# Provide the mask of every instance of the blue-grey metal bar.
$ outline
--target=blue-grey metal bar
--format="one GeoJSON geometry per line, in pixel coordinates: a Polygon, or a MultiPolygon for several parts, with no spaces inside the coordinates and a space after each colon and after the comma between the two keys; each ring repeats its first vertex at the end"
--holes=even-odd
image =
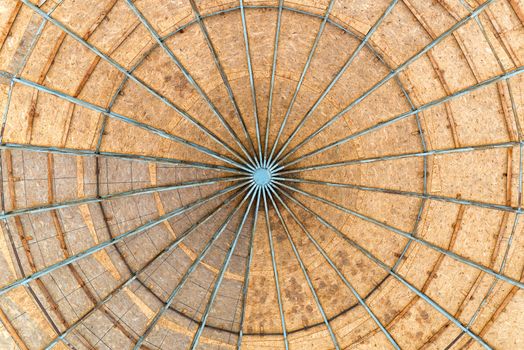
{"type": "Polygon", "coordinates": [[[126,232],[120,235],[95,245],[79,253],[73,255],[63,260],[48,266],[32,274],[10,283],[0,288],[0,296],[11,290],[20,286],[26,285],[30,282],[50,273],[60,268],[82,259],[117,243],[124,239],[135,235],[153,227],[163,222],[188,211],[220,196],[246,185],[246,183],[242,183],[215,192],[209,196],[201,198],[187,205],[178,208],[168,213],[146,223],[136,228],[126,232]]]}
{"type": "Polygon", "coordinates": [[[0,213],[0,220],[15,216],[38,213],[86,204],[98,203],[104,201],[133,196],[162,192],[177,190],[187,188],[191,188],[215,184],[223,182],[233,182],[250,179],[247,177],[231,177],[227,178],[213,178],[202,180],[190,181],[167,185],[142,188],[114,193],[103,195],[96,197],[89,197],[37,206],[6,211],[4,213],[0,213]]]}
{"type": "MultiPolygon", "coordinates": [[[[44,17],[41,23],[33,37],[28,50],[18,68],[14,74],[6,73],[10,75],[5,77],[10,79],[8,94],[6,104],[2,118],[2,121],[0,133],[0,143],[3,143],[3,139],[7,118],[8,113],[10,105],[14,83],[12,79],[14,77],[19,77],[23,70],[29,58],[30,54],[34,49],[45,27],[47,21],[44,17]]],[[[60,0],[55,3],[47,13],[47,15],[51,15],[60,4],[65,0],[60,0]]]]}
{"type": "Polygon", "coordinates": [[[243,164],[235,161],[210,149],[177,136],[152,126],[148,125],[125,116],[114,112],[111,112],[104,108],[56,90],[25,79],[13,77],[13,81],[36,89],[42,91],[80,106],[103,114],[113,118],[148,131],[159,136],[170,140],[193,148],[216,159],[220,160],[249,172],[251,170],[243,164]]]}
{"type": "Polygon", "coordinates": [[[277,147],[281,136],[286,125],[299,92],[308,70],[323,32],[331,11],[333,7],[335,0],[330,0],[328,6],[325,11],[324,16],[310,51],[295,89],[282,122],[278,132],[275,139],[271,152],[268,159],[268,163],[272,164],[272,160],[277,147]]]}
{"type": "Polygon", "coordinates": [[[294,220],[312,243],[314,244],[316,248],[337,274],[339,277],[353,294],[361,305],[378,326],[395,349],[400,350],[399,346],[386,328],[380,321],[372,311],[369,307],[364,299],[360,295],[336,265],[329,257],[327,253],[316,240],[312,236],[305,226],[298,217],[289,207],[283,200],[279,194],[275,190],[274,193],[276,197],[284,208],[287,210],[294,220]]]}
{"type": "Polygon", "coordinates": [[[237,350],[241,349],[243,334],[243,325],[245,317],[245,310],[249,285],[249,281],[251,265],[252,261],[253,253],[254,238],[256,229],[256,225],[258,218],[258,214],[260,205],[260,201],[262,190],[259,190],[257,196],[257,201],[254,214],[251,232],[249,243],[249,247],[247,260],[242,292],[242,301],[240,318],[239,323],[239,332],[237,342],[237,350]]]}
{"type": "Polygon", "coordinates": [[[147,91],[169,107],[173,109],[192,124],[202,131],[227,150],[234,155],[239,155],[236,151],[226,144],[216,135],[199,122],[192,117],[185,111],[171,102],[164,96],[159,93],[140,79],[128,72],[128,70],[94,46],[72,31],[62,23],[46,13],[28,0],[19,0],[34,11],[36,13],[50,22],[69,35],[92,52],[104,60],[127,77],[142,87],[147,91]]]}
{"type": "Polygon", "coordinates": [[[186,79],[203,99],[212,111],[219,121],[229,133],[235,142],[241,149],[248,160],[243,159],[238,153],[235,154],[238,158],[243,160],[247,166],[252,161],[251,156],[234,131],[205,92],[203,90],[200,85],[196,82],[187,69],[180,61],[173,52],[165,43],[161,38],[157,31],[153,27],[138,8],[137,8],[132,0],[125,0],[129,7],[134,12],[136,16],[148,31],[151,36],[170,58],[173,63],[178,67],[186,79]]]}
{"type": "Polygon", "coordinates": [[[397,116],[383,122],[378,123],[372,126],[336,141],[304,155],[279,167],[274,171],[277,171],[290,166],[298,162],[319,154],[333,148],[341,145],[356,138],[377,130],[411,116],[415,114],[429,109],[484,87],[491,84],[502,80],[506,80],[512,77],[520,74],[524,72],[524,65],[515,69],[490,78],[466,88],[444,97],[434,100],[419,107],[398,115],[397,116]]]}
{"type": "Polygon", "coordinates": [[[388,273],[388,274],[396,279],[435,309],[454,324],[473,338],[486,349],[492,349],[482,338],[474,333],[465,326],[457,319],[434,301],[427,295],[411,284],[396,272],[392,270],[389,266],[379,259],[366,249],[353,240],[327,221],[321,216],[285,191],[280,192],[307,212],[311,214],[322,224],[333,231],[341,238],[366,256],[372,261],[388,273]]]}
{"type": "Polygon", "coordinates": [[[327,316],[322,305],[310,278],[307,270],[293,240],[293,239],[277,205],[273,198],[273,194],[278,195],[272,187],[271,189],[267,191],[268,196],[277,214],[287,236],[288,240],[290,244],[304,276],[309,287],[318,309],[323,319],[325,325],[330,335],[332,341],[335,347],[335,349],[339,350],[340,348],[335,334],[330,324],[327,316]]]}
{"type": "Polygon", "coordinates": [[[279,0],[276,24],[273,52],[272,68],[271,73],[269,93],[268,100],[267,112],[266,127],[264,147],[264,166],[267,167],[269,166],[269,160],[268,149],[270,126],[271,122],[272,110],[273,95],[275,79],[277,64],[278,50],[280,34],[281,26],[281,21],[283,9],[283,4],[284,0],[279,0]]]}
{"type": "MultiPolygon", "coordinates": [[[[296,135],[298,131],[305,123],[312,114],[321,103],[341,77],[353,62],[362,49],[367,43],[370,38],[375,32],[388,14],[392,11],[398,0],[392,0],[388,7],[387,7],[383,13],[375,23],[369,30],[358,46],[355,48],[342,67],[324,90],[320,96],[304,116],[295,128],[274,158],[278,160],[279,158],[291,142],[296,135]]],[[[275,164],[271,165],[275,167],[275,164]]]]}
{"type": "Polygon", "coordinates": [[[251,209],[252,205],[254,201],[255,197],[259,197],[260,189],[261,188],[257,188],[251,196],[245,212],[240,223],[239,224],[237,229],[233,240],[230,245],[222,266],[216,280],[214,287],[207,304],[205,309],[199,326],[193,338],[190,348],[192,350],[196,349],[201,335],[204,329],[207,322],[208,317],[219,290],[225,274],[229,265],[232,255],[236,247],[241,234],[243,228],[251,209]]]}
{"type": "Polygon", "coordinates": [[[241,18],[245,48],[247,64],[248,71],[250,83],[253,108],[253,112],[255,123],[255,128],[258,151],[258,158],[259,164],[262,164],[263,159],[262,152],[262,147],[260,133],[260,128],[259,123],[256,91],[253,71],[252,66],[250,50],[249,43],[249,39],[246,22],[244,6],[243,0],[239,0],[241,18]]]}
{"type": "Polygon", "coordinates": [[[228,216],[221,226],[217,229],[211,238],[201,252],[186,271],[184,275],[180,280],[164,304],[149,323],[145,331],[138,339],[134,346],[134,350],[139,350],[141,346],[165,312],[167,311],[178,293],[188,280],[190,276],[209,251],[212,246],[225,230],[227,226],[238,211],[251,195],[255,188],[254,186],[250,185],[250,189],[248,193],[228,216]]]}
{"type": "Polygon", "coordinates": [[[265,214],[265,218],[268,236],[271,257],[274,277],[276,289],[278,305],[280,314],[283,337],[285,348],[287,350],[289,349],[289,343],[287,337],[287,333],[284,312],[283,307],[280,287],[279,283],[278,270],[276,265],[276,261],[273,241],[270,222],[268,205],[266,195],[266,191],[263,191],[264,208],[265,214]]]}
{"type": "Polygon", "coordinates": [[[181,234],[171,243],[162,250],[155,256],[149,260],[139,269],[132,273],[128,279],[113,290],[105,297],[98,301],[94,307],[77,320],[68,328],[46,346],[45,350],[51,350],[60,340],[64,340],[68,335],[89,317],[111,300],[114,296],[127,287],[134,281],[138,279],[141,273],[143,272],[156,261],[169,254],[191,233],[198,227],[206,222],[221,210],[227,207],[230,203],[247,190],[247,188],[245,188],[228,197],[224,202],[214,209],[210,211],[181,234]]]}
{"type": "Polygon", "coordinates": [[[352,165],[394,160],[416,157],[423,157],[447,154],[463,153],[500,148],[509,148],[518,146],[520,142],[512,141],[507,142],[474,146],[470,146],[455,148],[430,150],[425,152],[416,152],[367,158],[358,159],[324,164],[319,164],[288,170],[278,170],[280,175],[315,170],[352,165]]]}
{"type": "Polygon", "coordinates": [[[500,274],[493,270],[446,249],[440,247],[432,243],[421,238],[416,237],[409,233],[382,222],[363,214],[337,204],[331,201],[308,192],[286,185],[280,182],[274,181],[279,185],[285,188],[303,195],[309,198],[319,201],[339,210],[383,228],[434,250],[462,263],[472,267],[510,284],[518,287],[524,290],[524,283],[516,280],[513,278],[500,274]]]}
{"type": "Polygon", "coordinates": [[[522,213],[522,209],[518,207],[481,202],[477,201],[451,197],[434,195],[417,192],[398,190],[349,184],[343,183],[322,181],[311,179],[276,177],[275,177],[274,180],[285,182],[289,182],[309,184],[330,186],[331,187],[355,189],[365,191],[377,192],[389,194],[399,195],[417,198],[426,199],[452,203],[460,205],[465,205],[510,212],[522,213]]]}
{"type": "Polygon", "coordinates": [[[251,151],[255,154],[255,148],[251,138],[248,132],[246,124],[239,107],[233,92],[232,88],[225,72],[221,63],[214,45],[210,37],[206,26],[200,13],[197,5],[194,0],[190,0],[191,5],[196,19],[203,34],[216,66],[220,74],[225,87],[234,110],[238,118],[242,128],[244,135],[246,138],[251,151]]]}
{"type": "MultiPolygon", "coordinates": [[[[423,212],[428,198],[423,198],[420,202],[419,208],[411,234],[415,236],[418,234],[419,225],[422,219],[423,212]]],[[[415,114],[415,119],[420,138],[423,153],[428,151],[425,136],[425,132],[423,130],[419,112],[415,114]]],[[[427,184],[428,176],[428,156],[423,156],[423,194],[427,196],[428,188],[427,184]]],[[[413,241],[408,240],[405,245],[403,249],[392,268],[394,272],[403,260],[405,255],[410,247],[413,241]]],[[[415,110],[416,108],[412,100],[409,95],[405,90],[398,76],[396,76],[395,79],[400,87],[408,102],[411,110],[415,110]]]]}
{"type": "Polygon", "coordinates": [[[487,8],[494,0],[487,0],[479,6],[477,8],[473,13],[465,17],[456,23],[436,38],[422,49],[392,71],[381,80],[352,102],[340,112],[338,113],[314,132],[307,137],[280,159],[277,161],[281,162],[286,159],[305,143],[309,142],[314,137],[323,130],[333,124],[347,112],[388,81],[397,75],[412,63],[425,54],[448,36],[468,22],[472,18],[487,8]]]}
{"type": "MultiPolygon", "coordinates": [[[[494,289],[498,281],[495,279],[488,290],[478,307],[468,322],[467,327],[470,328],[475,321],[494,289]]],[[[484,37],[497,61],[498,64],[501,71],[506,70],[500,59],[482,23],[477,16],[475,20],[484,37]]],[[[509,80],[507,80],[507,85],[512,108],[512,111],[516,125],[516,129],[519,141],[522,141],[521,128],[517,114],[517,110],[514,102],[514,98],[509,80]]],[[[503,273],[505,266],[505,261],[508,255],[519,218],[519,212],[515,217],[512,231],[507,241],[506,250],[499,272],[499,273],[503,273]]],[[[462,332],[446,346],[445,350],[450,348],[465,334],[462,332]]],[[[522,174],[522,145],[521,143],[519,155],[520,159],[519,173],[522,174]]],[[[470,12],[472,11],[471,7],[464,0],[460,0],[461,4],[470,12]]],[[[521,182],[519,182],[518,205],[519,209],[521,206],[521,189],[520,191],[521,182]]],[[[507,50],[502,44],[502,46],[507,54],[507,50]]]]}
{"type": "Polygon", "coordinates": [[[96,157],[98,156],[135,161],[154,162],[180,166],[220,171],[242,175],[246,175],[245,171],[224,166],[197,162],[193,162],[162,157],[147,156],[110,152],[98,152],[90,150],[43,146],[11,143],[4,144],[0,144],[0,149],[18,150],[27,151],[58,154],[77,156],[87,156],[96,157]]]}

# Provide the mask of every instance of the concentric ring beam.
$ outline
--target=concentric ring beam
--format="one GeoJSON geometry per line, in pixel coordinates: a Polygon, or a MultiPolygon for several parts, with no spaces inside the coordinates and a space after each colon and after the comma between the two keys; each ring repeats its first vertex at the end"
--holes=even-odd
{"type": "Polygon", "coordinates": [[[206,245],[190,266],[177,284],[164,304],[149,323],[146,329],[134,345],[134,350],[139,350],[141,346],[160,319],[170,307],[176,296],[185,284],[192,273],[207,254],[213,245],[225,230],[228,225],[234,216],[251,195],[251,194],[255,189],[255,187],[251,185],[248,193],[228,216],[219,228],[215,232],[211,238],[206,244],[206,245]]]}
{"type": "Polygon", "coordinates": [[[483,339],[471,331],[452,315],[434,301],[427,295],[418,289],[393,270],[386,264],[376,257],[370,252],[353,240],[348,237],[334,226],[327,221],[314,211],[295,198],[284,191],[281,191],[284,195],[303,209],[311,214],[320,222],[325,226],[334,232],[345,241],[365,255],[372,261],[405,286],[430,305],[436,310],[466,333],[473,338],[482,346],[486,349],[492,349],[483,339]]]}
{"type": "Polygon", "coordinates": [[[488,7],[494,0],[487,0],[476,8],[474,12],[460,20],[444,32],[418,52],[412,56],[407,60],[389,73],[386,77],[381,80],[359,97],[352,102],[340,112],[338,113],[314,132],[307,137],[301,142],[287,153],[281,158],[274,161],[280,163],[281,163],[300,148],[304,144],[308,142],[320,132],[331,125],[351,109],[392,78],[396,76],[408,66],[435,46],[456,30],[464,25],[472,18],[480,13],[488,7]]]}
{"type": "MultiPolygon", "coordinates": [[[[513,95],[511,85],[509,80],[506,80],[507,84],[513,117],[515,121],[516,125],[515,129],[517,134],[518,140],[522,142],[521,128],[513,95]]],[[[499,269],[499,273],[503,274],[505,266],[519,219],[520,213],[516,213],[512,230],[506,244],[506,248],[501,265],[499,269]]],[[[495,287],[498,281],[496,278],[494,280],[477,308],[471,317],[466,328],[470,328],[474,323],[495,287]]],[[[505,69],[482,23],[476,15],[475,20],[486,41],[489,45],[491,50],[497,61],[500,70],[504,71],[505,69]]],[[[519,208],[521,207],[522,195],[522,154],[523,148],[521,142],[519,150],[519,190],[517,202],[519,208]]],[[[447,350],[456,343],[465,333],[462,332],[450,342],[446,348],[447,350]]],[[[470,6],[463,0],[459,1],[468,12],[472,11],[470,6]]]]}
{"type": "Polygon", "coordinates": [[[118,236],[95,245],[86,250],[71,256],[54,264],[48,266],[32,274],[8,284],[0,288],[0,295],[2,295],[9,291],[22,285],[26,285],[30,282],[48,274],[60,268],[82,259],[119,242],[128,237],[130,237],[147,230],[163,222],[186,212],[205,203],[217,198],[222,195],[237,189],[247,184],[246,182],[223,189],[215,192],[209,196],[201,198],[184,206],[178,208],[134,229],[128,231],[118,236]]]}
{"type": "Polygon", "coordinates": [[[351,215],[376,225],[411,240],[421,244],[436,251],[462,263],[470,266],[488,274],[498,279],[520,288],[520,289],[524,289],[524,283],[507,276],[500,274],[493,270],[446,249],[440,247],[426,240],[416,237],[409,233],[401,230],[355,211],[337,204],[331,201],[308,192],[281,183],[274,181],[279,185],[285,188],[326,204],[351,215]]]}
{"type": "MultiPolygon", "coordinates": [[[[415,119],[418,131],[420,136],[420,140],[423,153],[428,151],[426,139],[424,130],[423,130],[420,116],[419,112],[415,114],[415,119]]],[[[415,236],[417,235],[418,230],[426,203],[427,199],[423,197],[420,203],[419,208],[411,234],[415,236]]],[[[423,195],[428,195],[428,156],[423,156],[423,195]]],[[[405,245],[396,262],[392,268],[393,271],[395,271],[403,260],[411,245],[413,241],[409,240],[405,245]]],[[[415,110],[416,108],[411,98],[401,83],[399,77],[395,76],[395,80],[402,91],[406,99],[409,104],[411,110],[415,110]]]]}

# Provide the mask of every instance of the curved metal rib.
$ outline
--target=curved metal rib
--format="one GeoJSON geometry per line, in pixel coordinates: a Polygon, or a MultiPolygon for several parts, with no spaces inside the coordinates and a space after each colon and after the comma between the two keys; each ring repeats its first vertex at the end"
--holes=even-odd
{"type": "Polygon", "coordinates": [[[397,115],[397,116],[383,122],[378,123],[370,127],[322,147],[314,151],[308,153],[273,170],[277,172],[292,165],[333,148],[344,144],[356,138],[377,130],[397,122],[408,117],[439,105],[484,87],[495,82],[508,79],[524,72],[524,65],[513,70],[493,77],[444,97],[430,102],[404,113],[397,115]]]}
{"type": "Polygon", "coordinates": [[[229,124],[218,110],[209,97],[191,75],[184,65],[180,61],[169,47],[165,43],[151,24],[134,4],[133,0],[125,0],[129,7],[148,31],[152,37],[160,46],[169,57],[174,64],[178,67],[186,79],[203,99],[223,126],[224,126],[235,142],[241,149],[248,160],[243,159],[236,151],[228,150],[232,152],[248,166],[252,167],[253,161],[247,150],[229,124]]]}

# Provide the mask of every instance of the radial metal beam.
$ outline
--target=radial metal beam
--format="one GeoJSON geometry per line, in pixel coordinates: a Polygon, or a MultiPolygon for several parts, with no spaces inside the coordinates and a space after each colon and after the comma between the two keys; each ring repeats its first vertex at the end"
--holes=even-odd
{"type": "Polygon", "coordinates": [[[225,230],[228,225],[234,216],[240,209],[250,196],[255,189],[255,187],[249,184],[249,192],[240,202],[228,216],[218,229],[215,232],[201,252],[195,259],[177,284],[164,304],[149,323],[145,331],[138,339],[133,348],[135,350],[139,350],[144,341],[154,328],[160,319],[169,308],[178,293],[188,280],[191,274],[196,268],[207,254],[212,246],[225,230]]]}
{"type": "Polygon", "coordinates": [[[280,192],[307,212],[313,215],[318,221],[338,235],[342,239],[362,253],[386,272],[397,280],[413,292],[419,297],[425,301],[441,314],[474,339],[482,346],[486,349],[492,349],[481,337],[474,333],[465,326],[457,319],[427,295],[414,286],[393,270],[386,264],[375,256],[369,251],[350,238],[333,225],[328,222],[321,216],[285,191],[280,192]]]}
{"type": "MultiPolygon", "coordinates": [[[[369,30],[358,46],[354,49],[352,53],[348,58],[345,63],[335,76],[324,90],[320,96],[304,116],[292,132],[275,157],[275,161],[279,158],[291,142],[296,135],[298,131],[305,123],[312,114],[321,103],[341,77],[353,62],[360,52],[367,44],[368,41],[378,28],[388,14],[392,11],[398,0],[392,0],[389,5],[375,23],[369,30]]],[[[271,166],[275,166],[273,163],[271,166]]]]}
{"type": "Polygon", "coordinates": [[[288,342],[286,326],[284,313],[280,287],[279,283],[278,270],[276,264],[275,252],[274,247],[271,228],[270,222],[268,205],[266,195],[266,191],[263,191],[263,195],[265,216],[270,252],[273,270],[275,284],[276,288],[277,298],[278,303],[282,329],[283,337],[285,348],[287,350],[289,349],[289,342],[288,342]]]}
{"type": "Polygon", "coordinates": [[[258,213],[260,205],[260,198],[262,190],[258,191],[257,203],[255,209],[250,238],[249,243],[248,255],[247,260],[245,273],[242,291],[242,298],[241,311],[239,323],[239,333],[237,341],[237,350],[241,349],[242,340],[243,336],[243,325],[245,317],[245,310],[247,299],[251,266],[253,254],[254,238],[255,233],[256,229],[256,225],[258,218],[258,213]]]}
{"type": "Polygon", "coordinates": [[[254,155],[256,151],[253,143],[246,126],[245,121],[243,117],[235,97],[231,86],[224,69],[221,63],[214,45],[210,37],[206,26],[200,13],[197,5],[194,0],[190,0],[191,5],[196,19],[203,34],[209,49],[213,57],[214,62],[221,76],[221,78],[227,91],[229,98],[241,125],[242,129],[250,147],[254,155]]]}
{"type": "MultiPolygon", "coordinates": [[[[174,35],[186,29],[193,24],[198,22],[197,19],[192,19],[161,38],[163,41],[167,40],[174,35]]],[[[305,15],[316,18],[322,19],[323,15],[318,14],[295,8],[286,6],[282,6],[282,10],[305,15]]],[[[235,6],[221,10],[220,10],[207,14],[201,15],[202,20],[211,17],[236,11],[240,9],[240,6],[235,6]]],[[[335,21],[328,18],[327,22],[358,40],[361,40],[360,36],[335,21]]],[[[156,45],[145,52],[140,60],[138,60],[132,68],[127,71],[130,74],[134,72],[136,68],[140,66],[143,61],[156,47],[156,45]]],[[[279,9],[279,6],[265,5],[244,5],[244,9],[279,9]]],[[[376,51],[373,47],[367,44],[367,47],[377,58],[381,62],[391,71],[390,67],[376,51]]],[[[125,76],[113,99],[117,96],[119,92],[123,87],[128,78],[129,77],[125,76]]],[[[104,118],[103,124],[100,135],[101,136],[107,118],[104,118]]],[[[396,76],[397,83],[403,89],[400,82],[396,76]]],[[[109,111],[111,109],[112,103],[110,103],[109,111]]],[[[99,137],[99,144],[101,140],[101,137],[99,137]]]]}
{"type": "Polygon", "coordinates": [[[272,165],[272,160],[277,147],[281,136],[286,125],[297,97],[306,75],[313,57],[316,51],[319,42],[327,22],[335,1],[334,0],[330,0],[325,12],[324,16],[308,56],[297,84],[278,132],[268,159],[268,163],[272,165]]]}
{"type": "Polygon", "coordinates": [[[170,191],[188,188],[193,188],[207,185],[211,185],[224,182],[235,182],[249,179],[249,177],[231,177],[227,178],[213,178],[202,180],[182,182],[177,184],[149,187],[107,194],[96,197],[89,197],[37,206],[7,211],[0,213],[0,220],[15,216],[27,214],[33,214],[85,204],[99,203],[104,201],[127,197],[154,193],[170,191]]]}
{"type": "MultiPolygon", "coordinates": [[[[333,148],[344,144],[352,140],[397,122],[411,116],[442,104],[494,83],[502,80],[506,80],[514,76],[516,76],[524,72],[524,65],[515,69],[493,77],[444,97],[434,100],[419,107],[398,115],[388,120],[375,124],[372,126],[343,138],[297,158],[277,168],[275,172],[285,168],[311,157],[319,154],[333,148]]],[[[298,145],[297,147],[304,144],[306,139],[298,145]]]]}
{"type": "Polygon", "coordinates": [[[212,292],[205,309],[199,326],[193,338],[190,348],[192,350],[196,349],[203,331],[206,325],[208,317],[219,290],[225,274],[228,268],[231,258],[236,247],[245,223],[255,198],[256,196],[258,204],[260,200],[260,193],[261,189],[257,188],[252,194],[241,221],[238,226],[233,240],[230,245],[222,266],[218,275],[212,292]]]}
{"type": "Polygon", "coordinates": [[[318,309],[323,319],[325,325],[330,335],[332,341],[335,347],[335,349],[339,350],[340,348],[335,334],[330,324],[327,316],[322,305],[311,280],[301,257],[292,238],[288,228],[275,201],[274,201],[272,193],[280,199],[274,190],[271,188],[267,193],[287,236],[288,240],[290,244],[304,276],[309,287],[318,309]]]}
{"type": "Polygon", "coordinates": [[[79,253],[72,255],[65,259],[56,263],[50,265],[30,275],[24,277],[8,284],[0,288],[0,296],[11,290],[20,286],[26,285],[30,282],[35,280],[65,266],[82,259],[104,249],[111,246],[124,239],[145,231],[163,222],[186,212],[205,203],[217,198],[222,195],[237,189],[247,184],[247,181],[215,192],[209,196],[201,198],[193,202],[169,212],[134,229],[128,231],[120,235],[95,245],[79,253]]]}
{"type": "Polygon", "coordinates": [[[310,179],[277,177],[273,179],[282,182],[288,182],[308,184],[329,186],[329,187],[354,189],[363,191],[376,192],[423,199],[427,199],[463,205],[474,206],[489,209],[511,212],[521,213],[523,210],[518,207],[488,203],[452,197],[427,194],[417,192],[389,189],[378,187],[371,187],[352,184],[333,182],[322,181],[310,179]]]}
{"type": "Polygon", "coordinates": [[[273,95],[275,79],[277,64],[278,50],[280,34],[281,26],[281,21],[283,9],[283,4],[284,0],[279,0],[274,41],[273,54],[272,66],[269,91],[267,111],[266,128],[264,146],[264,167],[269,167],[269,157],[268,152],[269,136],[271,120],[272,112],[273,95]]]}
{"type": "Polygon", "coordinates": [[[243,164],[235,161],[228,157],[222,155],[208,148],[192,142],[147,124],[140,122],[125,116],[118,113],[112,112],[102,107],[88,102],[54,89],[49,88],[43,85],[21,78],[14,77],[13,81],[36,89],[80,106],[103,114],[107,116],[124,122],[142,129],[166,139],[191,147],[209,156],[235,166],[248,172],[250,168],[243,164]]]}
{"type": "Polygon", "coordinates": [[[192,117],[185,111],[171,102],[164,96],[159,93],[143,81],[127,71],[128,70],[77,34],[72,31],[62,23],[46,13],[28,0],[19,0],[43,18],[52,23],[95,54],[126,76],[128,78],[139,85],[162,102],[182,116],[185,119],[210,137],[224,148],[234,155],[238,157],[238,153],[228,145],[223,142],[220,138],[213,133],[202,124],[192,117]]]}
{"type": "Polygon", "coordinates": [[[171,158],[148,156],[122,153],[108,152],[98,152],[90,150],[59,147],[53,147],[12,143],[8,143],[4,144],[0,144],[0,149],[18,150],[47,153],[76,156],[87,156],[96,157],[100,156],[110,158],[121,159],[133,161],[138,161],[153,162],[190,167],[226,172],[246,176],[246,172],[242,170],[238,170],[234,168],[218,165],[180,160],[171,158]]]}
{"type": "Polygon", "coordinates": [[[425,246],[464,264],[486,273],[500,280],[504,281],[521,289],[524,289],[524,283],[507,276],[500,274],[493,270],[446,249],[440,247],[432,243],[421,238],[416,237],[409,233],[382,222],[373,218],[337,204],[331,201],[313,194],[284,184],[280,182],[274,181],[279,185],[285,188],[303,195],[307,197],[318,201],[344,212],[397,234],[425,246]]]}
{"type": "Polygon", "coordinates": [[[249,39],[246,22],[244,6],[243,0],[239,0],[241,18],[246,56],[248,72],[249,76],[253,109],[253,113],[254,117],[256,137],[258,150],[258,160],[260,165],[263,161],[262,150],[262,146],[261,142],[259,121],[258,114],[258,110],[256,96],[256,91],[253,71],[252,68],[251,57],[249,43],[249,39]]]}
{"type": "Polygon", "coordinates": [[[338,167],[360,164],[364,164],[382,161],[387,161],[394,160],[417,157],[423,157],[447,154],[462,153],[492,149],[503,148],[511,148],[519,145],[519,142],[513,141],[508,141],[508,142],[489,144],[477,146],[470,146],[454,148],[430,150],[425,152],[416,152],[367,158],[356,159],[331,163],[319,164],[288,170],[274,170],[279,172],[279,174],[289,174],[293,173],[338,167]]]}
{"type": "Polygon", "coordinates": [[[188,235],[201,225],[205,223],[221,210],[225,208],[234,200],[247,190],[247,188],[245,188],[228,197],[222,204],[210,211],[181,234],[171,243],[162,250],[155,256],[149,260],[139,269],[133,273],[132,273],[130,277],[113,290],[105,297],[96,303],[93,308],[83,315],[51,342],[46,346],[45,350],[50,350],[61,340],[63,340],[75,329],[98,310],[102,307],[121,291],[130,285],[133,281],[137,280],[142,273],[154,263],[171,253],[179,244],[183,242],[188,235]]]}
{"type": "MultiPolygon", "coordinates": [[[[323,15],[287,6],[281,6],[282,10],[288,11],[292,13],[296,13],[316,18],[322,19],[323,15]]],[[[186,29],[193,24],[197,23],[197,19],[192,19],[161,38],[165,41],[176,34],[186,29]]],[[[336,28],[339,29],[358,40],[362,40],[360,36],[335,21],[328,18],[327,22],[336,28]]],[[[201,15],[202,19],[210,18],[215,16],[232,12],[239,10],[241,6],[235,6],[217,11],[207,14],[201,15]]],[[[278,10],[280,6],[264,5],[244,5],[244,9],[263,9],[278,10]]],[[[368,44],[366,46],[381,63],[391,71],[392,69],[376,51],[373,47],[368,44]]],[[[153,50],[156,46],[151,48],[143,54],[142,58],[128,71],[132,73],[153,50]]],[[[401,88],[408,101],[409,97],[405,92],[405,90],[402,85],[397,76],[395,79],[397,83],[401,88]]],[[[124,80],[125,83],[127,77],[124,80]]]]}
{"type": "Polygon", "coordinates": [[[329,264],[352,293],[361,305],[378,326],[395,349],[400,350],[400,347],[386,328],[371,310],[364,299],[360,295],[332,260],[327,253],[318,242],[310,233],[298,217],[283,200],[279,194],[275,191],[273,191],[276,197],[281,204],[288,212],[313,244],[319,252],[329,264]]]}
{"type": "Polygon", "coordinates": [[[288,158],[291,154],[295,153],[302,145],[310,140],[323,130],[334,123],[346,113],[372,93],[391,79],[395,77],[412,63],[425,54],[448,36],[468,22],[472,18],[487,8],[494,0],[487,0],[479,6],[477,8],[473,13],[465,17],[456,23],[436,38],[422,49],[392,71],[382,79],[360,96],[354,100],[346,107],[338,113],[314,132],[307,137],[290,151],[277,161],[281,162],[288,158]]]}
{"type": "Polygon", "coordinates": [[[167,46],[158,33],[138,8],[137,8],[132,0],[125,0],[129,7],[144,26],[147,29],[151,36],[169,57],[173,63],[177,66],[186,79],[202,98],[220,122],[228,132],[247,158],[247,161],[244,159],[235,151],[237,157],[246,163],[246,165],[254,164],[252,159],[247,150],[240,140],[235,132],[228,123],[208,96],[194,79],[187,69],[177,57],[171,49],[167,46]]]}

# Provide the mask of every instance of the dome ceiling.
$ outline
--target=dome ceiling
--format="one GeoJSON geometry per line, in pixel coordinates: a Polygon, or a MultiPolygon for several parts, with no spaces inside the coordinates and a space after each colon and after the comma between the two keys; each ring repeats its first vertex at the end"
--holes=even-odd
{"type": "Polygon", "coordinates": [[[0,220],[0,349],[524,349],[524,221],[522,215],[524,92],[524,3],[517,0],[381,0],[257,1],[183,0],[1,0],[0,9],[1,214],[0,220]]]}

